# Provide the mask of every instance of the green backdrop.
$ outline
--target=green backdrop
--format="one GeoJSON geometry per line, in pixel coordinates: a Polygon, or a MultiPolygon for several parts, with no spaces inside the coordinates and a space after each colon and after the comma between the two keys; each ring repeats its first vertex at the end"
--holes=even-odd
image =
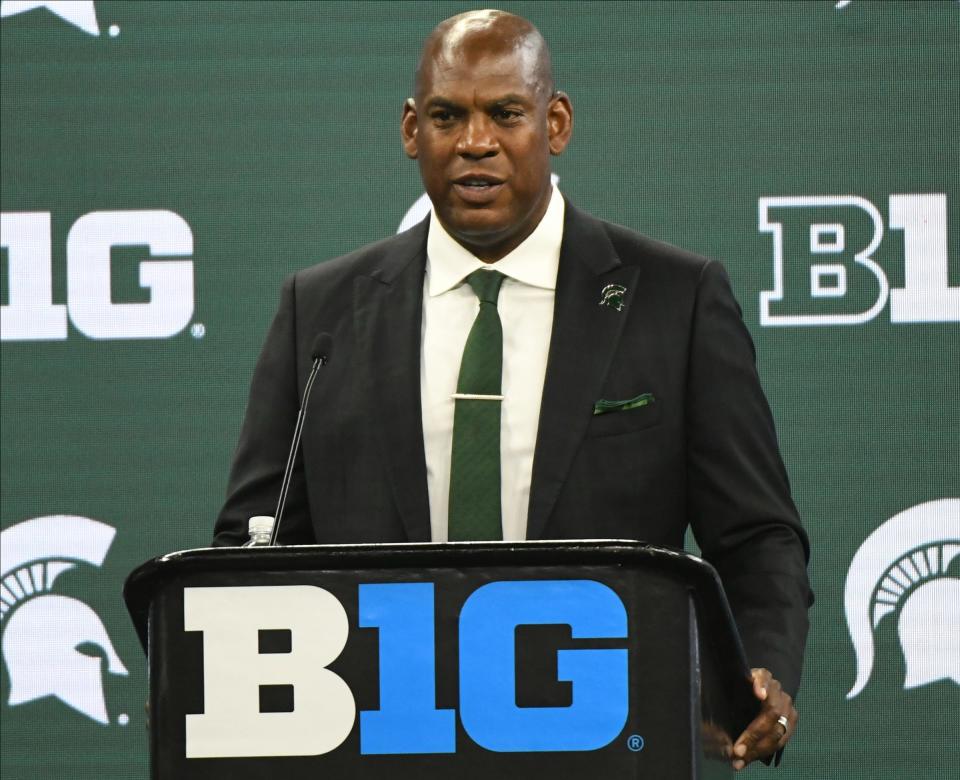
{"type": "MultiPolygon", "coordinates": [[[[421,40],[438,20],[469,7],[451,3],[98,2],[3,3],[0,138],[2,145],[2,544],[0,712],[4,779],[146,777],[145,661],[121,602],[121,582],[135,565],[164,551],[206,545],[223,493],[254,362],[285,274],[394,232],[422,191],[415,166],[402,155],[397,124],[421,40]]],[[[960,109],[960,3],[788,2],[504,3],[536,22],[552,46],[558,83],[572,98],[577,118],[573,144],[554,167],[566,196],[597,215],[724,261],[744,310],[798,503],[813,542],[812,577],[817,596],[800,705],[803,720],[779,777],[892,779],[956,777],[960,672],[960,390],[960,109]],[[858,673],[867,680],[850,699],[858,673]]]]}

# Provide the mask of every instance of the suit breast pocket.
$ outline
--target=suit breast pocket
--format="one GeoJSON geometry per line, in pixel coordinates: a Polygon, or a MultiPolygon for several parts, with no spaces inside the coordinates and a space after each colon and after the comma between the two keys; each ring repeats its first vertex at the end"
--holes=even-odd
{"type": "Polygon", "coordinates": [[[659,424],[661,417],[661,403],[653,402],[645,405],[632,408],[612,411],[593,415],[588,425],[586,436],[589,438],[621,435],[653,427],[659,424]]]}

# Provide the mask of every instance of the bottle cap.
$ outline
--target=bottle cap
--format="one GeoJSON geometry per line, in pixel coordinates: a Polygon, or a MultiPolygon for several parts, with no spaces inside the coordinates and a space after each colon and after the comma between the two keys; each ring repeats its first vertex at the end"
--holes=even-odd
{"type": "Polygon", "coordinates": [[[252,536],[255,534],[271,534],[274,523],[274,516],[252,516],[248,522],[248,533],[252,536]]]}

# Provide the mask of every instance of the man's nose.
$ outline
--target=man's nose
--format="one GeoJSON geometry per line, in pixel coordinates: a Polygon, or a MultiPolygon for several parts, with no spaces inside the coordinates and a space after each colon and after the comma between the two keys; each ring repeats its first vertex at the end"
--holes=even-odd
{"type": "Polygon", "coordinates": [[[456,151],[461,156],[474,159],[479,159],[496,155],[499,150],[499,143],[495,132],[495,128],[489,118],[483,115],[471,115],[458,141],[456,151]]]}

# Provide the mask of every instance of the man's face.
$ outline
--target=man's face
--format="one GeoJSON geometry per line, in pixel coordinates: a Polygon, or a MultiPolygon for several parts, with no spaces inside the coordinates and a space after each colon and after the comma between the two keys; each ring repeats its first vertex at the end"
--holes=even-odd
{"type": "Polygon", "coordinates": [[[534,230],[545,212],[551,194],[549,154],[560,154],[570,137],[571,113],[567,96],[548,94],[528,53],[521,49],[498,50],[479,45],[436,52],[423,67],[415,106],[408,101],[401,124],[407,155],[417,158],[424,185],[442,224],[453,237],[485,261],[496,261],[518,245],[534,230]]]}

